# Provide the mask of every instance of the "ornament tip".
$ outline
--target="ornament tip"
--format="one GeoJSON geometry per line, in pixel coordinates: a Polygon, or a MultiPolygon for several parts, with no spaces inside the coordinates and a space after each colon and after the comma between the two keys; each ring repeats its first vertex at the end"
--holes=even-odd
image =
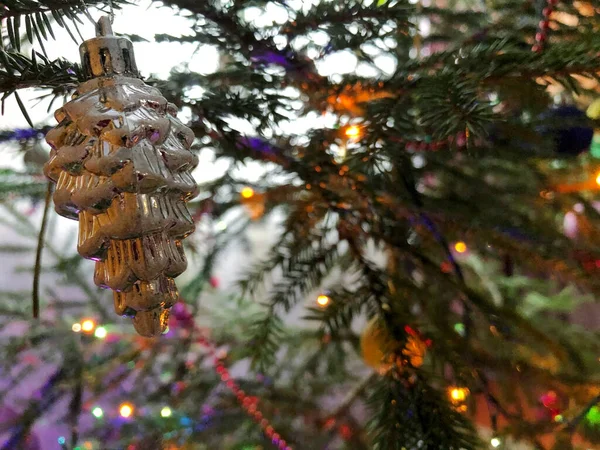
{"type": "Polygon", "coordinates": [[[112,35],[113,33],[112,28],[111,21],[109,16],[102,16],[98,21],[96,26],[96,30],[97,36],[103,36],[112,35]]]}

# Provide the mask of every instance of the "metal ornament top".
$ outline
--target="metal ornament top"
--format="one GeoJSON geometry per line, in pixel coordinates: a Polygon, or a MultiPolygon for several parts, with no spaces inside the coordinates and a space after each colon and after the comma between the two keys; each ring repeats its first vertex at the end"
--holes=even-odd
{"type": "Polygon", "coordinates": [[[115,36],[113,33],[109,17],[103,15],[96,25],[96,33],[97,37],[87,40],[80,45],[80,54],[83,68],[86,79],[105,76],[118,75],[140,78],[135,60],[132,42],[128,39],[115,36]]]}

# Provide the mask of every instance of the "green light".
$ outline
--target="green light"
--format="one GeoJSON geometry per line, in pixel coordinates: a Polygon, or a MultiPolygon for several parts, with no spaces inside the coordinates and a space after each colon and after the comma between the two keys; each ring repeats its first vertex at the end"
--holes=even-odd
{"type": "Polygon", "coordinates": [[[461,336],[464,336],[465,332],[465,327],[463,323],[456,323],[454,326],[454,328],[455,332],[461,336]]]}
{"type": "Polygon", "coordinates": [[[585,417],[588,422],[593,425],[599,425],[600,423],[600,407],[597,406],[593,406],[587,413],[585,417]]]}
{"type": "Polygon", "coordinates": [[[172,410],[167,406],[166,406],[162,408],[160,412],[161,417],[166,418],[171,416],[172,414],[172,410]]]}
{"type": "Polygon", "coordinates": [[[105,327],[99,326],[101,327],[97,327],[94,333],[95,337],[100,339],[104,339],[107,335],[107,331],[105,327]]]}
{"type": "Polygon", "coordinates": [[[91,412],[94,417],[98,418],[98,419],[103,417],[103,412],[102,408],[98,407],[94,407],[91,412]]]}
{"type": "Polygon", "coordinates": [[[168,325],[162,333],[163,334],[167,334],[169,332],[169,328],[168,325]]]}

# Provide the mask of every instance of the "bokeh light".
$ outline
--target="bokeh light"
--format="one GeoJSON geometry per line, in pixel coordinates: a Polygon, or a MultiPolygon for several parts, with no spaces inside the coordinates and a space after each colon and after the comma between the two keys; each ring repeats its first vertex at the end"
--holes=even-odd
{"type": "Polygon", "coordinates": [[[328,296],[324,294],[322,294],[317,297],[316,301],[319,306],[324,307],[328,306],[331,301],[331,298],[328,296]]]}
{"type": "Polygon", "coordinates": [[[119,409],[119,413],[122,417],[126,418],[130,417],[133,414],[134,410],[134,406],[129,403],[124,403],[120,405],[119,409]]]}
{"type": "Polygon", "coordinates": [[[250,187],[244,187],[241,191],[241,195],[244,199],[248,199],[254,196],[254,190],[250,187]]]}
{"type": "Polygon", "coordinates": [[[94,320],[92,319],[86,319],[81,322],[81,329],[83,332],[90,333],[95,329],[96,325],[94,320]]]}
{"type": "Polygon", "coordinates": [[[464,253],[467,251],[467,247],[465,243],[461,241],[458,241],[454,246],[455,251],[460,254],[464,253]]]}

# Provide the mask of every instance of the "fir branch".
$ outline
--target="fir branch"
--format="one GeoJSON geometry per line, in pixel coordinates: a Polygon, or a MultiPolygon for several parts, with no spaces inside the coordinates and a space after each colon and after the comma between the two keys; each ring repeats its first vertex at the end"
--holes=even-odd
{"type": "Polygon", "coordinates": [[[579,424],[585,417],[590,410],[595,406],[600,403],[600,394],[595,397],[573,418],[568,422],[565,428],[572,434],[576,429],[579,424]]]}
{"type": "Polygon", "coordinates": [[[445,399],[443,394],[431,386],[430,381],[423,378],[423,372],[410,376],[392,369],[387,375],[379,378],[372,388],[369,399],[369,405],[373,412],[373,417],[369,424],[369,431],[372,438],[373,448],[377,450],[397,450],[419,446],[428,450],[454,450],[459,449],[472,450],[484,448],[468,418],[453,408],[445,399]]]}
{"type": "Polygon", "coordinates": [[[3,64],[0,70],[0,92],[5,93],[3,100],[18,89],[31,88],[47,88],[60,89],[64,92],[70,88],[74,88],[77,82],[83,79],[80,67],[61,59],[51,61],[41,54],[33,51],[32,56],[28,57],[19,53],[7,51],[0,49],[0,60],[3,64]]]}

